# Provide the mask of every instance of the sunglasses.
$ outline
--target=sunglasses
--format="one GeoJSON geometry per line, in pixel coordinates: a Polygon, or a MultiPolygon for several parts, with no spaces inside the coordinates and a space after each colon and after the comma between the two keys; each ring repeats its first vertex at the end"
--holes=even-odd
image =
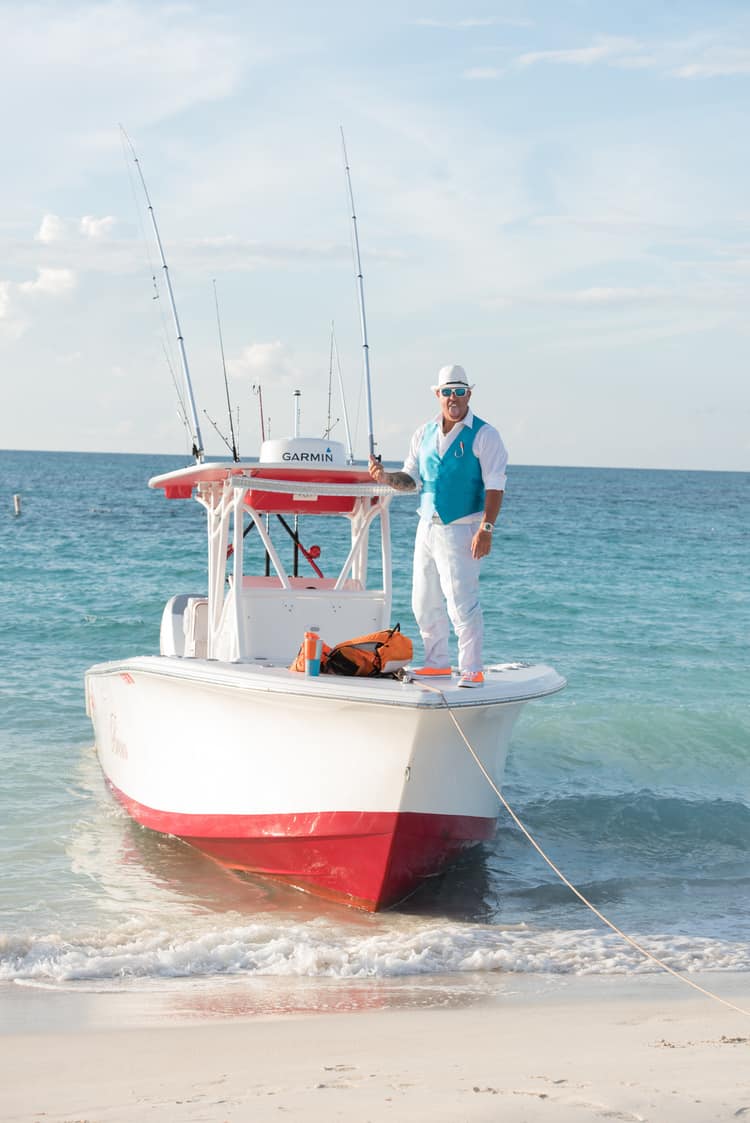
{"type": "Polygon", "coordinates": [[[440,389],[440,393],[444,398],[448,398],[452,395],[460,398],[466,395],[467,391],[467,387],[444,387],[440,389]]]}

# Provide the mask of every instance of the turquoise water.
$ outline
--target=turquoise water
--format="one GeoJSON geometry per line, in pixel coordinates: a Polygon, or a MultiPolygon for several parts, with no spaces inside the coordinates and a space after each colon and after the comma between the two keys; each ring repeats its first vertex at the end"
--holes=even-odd
{"type": "MultiPolygon", "coordinates": [[[[497,973],[630,973],[653,969],[606,929],[561,885],[509,820],[501,819],[496,841],[420,891],[401,911],[369,917],[220,869],[177,841],[135,827],[103,785],[84,708],[83,675],[87,665],[120,656],[157,652],[160,614],[169,595],[204,590],[204,518],[196,503],[168,502],[145,487],[148,477],[183,463],[175,457],[0,452],[1,612],[0,980],[38,986],[123,988],[161,985],[165,979],[264,979],[315,978],[383,981],[497,973]],[[22,516],[13,516],[13,493],[23,495],[22,516]]],[[[483,579],[488,661],[537,660],[551,663],[570,680],[566,692],[527,707],[515,733],[504,789],[506,797],[554,861],[605,914],[678,970],[750,970],[750,587],[748,581],[750,475],[519,467],[512,470],[501,524],[483,579]]],[[[407,583],[415,522],[412,498],[393,502],[395,571],[406,579],[398,588],[393,618],[415,636],[407,583]]]]}

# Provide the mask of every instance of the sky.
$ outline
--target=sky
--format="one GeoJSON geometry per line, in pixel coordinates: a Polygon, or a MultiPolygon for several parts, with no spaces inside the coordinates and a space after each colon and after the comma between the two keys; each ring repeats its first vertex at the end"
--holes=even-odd
{"type": "Polygon", "coordinates": [[[169,304],[143,192],[121,128],[134,145],[156,215],[176,300],[207,458],[224,455],[228,423],[222,347],[242,455],[258,454],[261,389],[266,436],[291,435],[297,389],[303,434],[345,440],[339,368],[356,455],[366,455],[368,430],[355,264],[340,129],[346,136],[361,246],[376,448],[388,461],[404,457],[411,432],[436,411],[430,387],[443,364],[461,363],[475,386],[471,406],[500,430],[513,463],[750,471],[750,5],[745,1],[502,0],[347,3],[262,2],[0,2],[0,89],[3,159],[0,217],[0,448],[185,454],[190,450],[175,387],[182,377],[169,304]],[[338,361],[331,362],[332,325],[338,361]]]}

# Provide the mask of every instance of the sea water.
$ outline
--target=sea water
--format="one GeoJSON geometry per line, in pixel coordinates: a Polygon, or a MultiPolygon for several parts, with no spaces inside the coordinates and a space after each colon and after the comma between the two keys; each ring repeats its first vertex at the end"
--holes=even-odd
{"type": "MultiPolygon", "coordinates": [[[[169,502],[145,486],[148,477],[182,465],[175,457],[6,452],[0,454],[0,707],[0,982],[55,989],[144,990],[241,980],[274,1010],[297,1004],[312,980],[356,985],[359,1001],[405,981],[439,995],[442,980],[481,989],[501,977],[633,974],[658,970],[606,927],[562,884],[503,811],[496,838],[426,885],[398,910],[370,916],[219,867],[183,843],[136,826],[113,799],[102,779],[84,706],[83,675],[93,662],[158,651],[159,615],[171,594],[205,590],[205,519],[195,502],[169,502]],[[22,496],[22,514],[14,515],[13,494],[22,496]]],[[[487,661],[547,661],[569,679],[564,693],[527,705],[516,728],[503,789],[506,798],[547,854],[598,909],[677,971],[750,971],[750,582],[750,474],[514,467],[483,581],[487,661]]],[[[392,620],[417,639],[409,604],[410,557],[416,523],[414,497],[392,503],[396,593],[392,620]]],[[[320,537],[322,569],[331,562],[327,540],[320,537]]]]}

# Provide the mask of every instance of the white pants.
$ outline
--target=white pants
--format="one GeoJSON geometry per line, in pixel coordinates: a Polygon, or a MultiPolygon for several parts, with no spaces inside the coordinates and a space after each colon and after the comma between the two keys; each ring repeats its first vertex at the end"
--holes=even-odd
{"type": "Polygon", "coordinates": [[[451,623],[458,641],[459,671],[478,671],[482,669],[483,620],[479,599],[479,583],[480,561],[471,556],[471,543],[480,521],[446,525],[420,519],[415,542],[412,596],[412,607],[424,645],[426,666],[442,667],[450,665],[448,645],[451,623]]]}

